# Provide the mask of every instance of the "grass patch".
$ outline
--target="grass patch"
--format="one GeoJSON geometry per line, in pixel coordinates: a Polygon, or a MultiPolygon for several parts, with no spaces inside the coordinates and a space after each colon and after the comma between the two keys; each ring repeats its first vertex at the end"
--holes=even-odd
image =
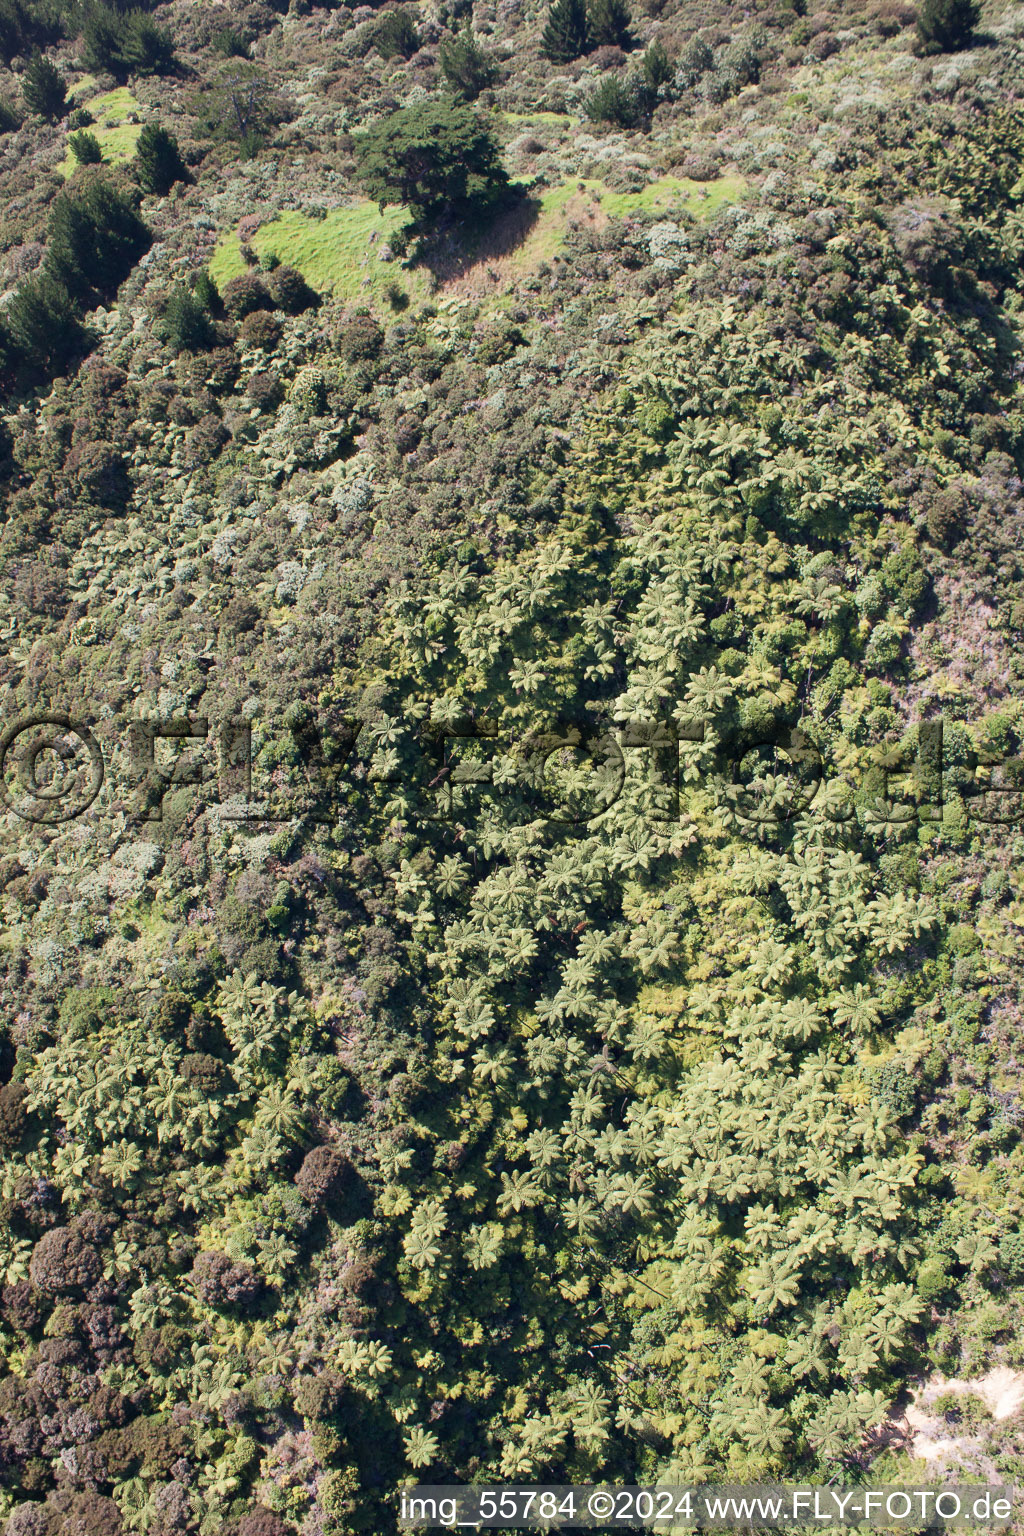
{"type": "MultiPolygon", "coordinates": [[[[461,259],[456,270],[438,273],[444,286],[476,286],[476,267],[485,272],[484,293],[495,298],[560,252],[569,224],[601,223],[642,211],[669,215],[686,211],[700,218],[743,195],[746,184],[740,176],[727,176],[705,184],[667,174],[636,193],[614,193],[599,180],[571,181],[543,191],[536,220],[525,230],[514,228],[516,216],[512,213],[508,235],[495,231],[496,240],[483,238],[478,254],[461,259]]],[[[403,209],[387,208],[382,216],[373,202],[361,200],[347,207],[332,209],[323,220],[299,211],[287,211],[261,227],[249,243],[260,258],[272,255],[297,268],[316,291],[350,301],[359,300],[386,313],[390,308],[387,291],[394,284],[411,302],[424,302],[430,295],[430,278],[425,269],[407,270],[397,261],[385,263],[379,259],[380,248],[407,217],[403,209]]],[[[236,231],[220,238],[208,267],[218,287],[247,270],[236,231]]]]}
{"type": "MultiPolygon", "coordinates": [[[[142,129],[142,124],[125,122],[124,118],[142,111],[140,104],[127,87],[121,87],[88,100],[88,107],[94,119],[87,131],[92,132],[100,144],[104,163],[112,164],[125,161],[134,155],[137,141],[142,129]]],[[[66,181],[80,167],[69,147],[64,159],[57,168],[66,181]]],[[[86,81],[79,81],[76,90],[81,91],[86,81]]]]}
{"type": "Polygon", "coordinates": [[[573,181],[547,190],[540,198],[541,210],[536,224],[517,254],[521,270],[532,268],[558,254],[569,222],[598,222],[608,218],[624,218],[638,212],[671,214],[685,211],[699,217],[709,215],[724,203],[738,200],[745,190],[745,181],[739,176],[723,177],[709,183],[699,183],[667,174],[636,193],[611,192],[600,180],[573,181]]]}
{"type": "MultiPolygon", "coordinates": [[[[378,252],[395,230],[407,221],[405,210],[388,208],[381,216],[376,204],[363,199],[352,206],[330,210],[323,220],[298,211],[287,211],[258,229],[250,244],[260,257],[274,255],[282,262],[296,267],[315,290],[349,300],[361,299],[387,306],[386,291],[394,284],[412,300],[426,298],[429,285],[427,273],[406,271],[399,262],[381,262],[378,252]]],[[[220,239],[210,262],[210,273],[219,286],[247,270],[236,232],[220,239]]]]}
{"type": "Polygon", "coordinates": [[[746,184],[743,178],[737,175],[721,177],[713,181],[701,183],[667,174],[637,193],[605,193],[601,199],[601,206],[611,217],[624,217],[639,211],[665,213],[686,211],[696,216],[709,215],[725,203],[738,201],[745,191],[746,184]]]}
{"type": "Polygon", "coordinates": [[[88,107],[97,123],[106,126],[113,126],[130,114],[142,112],[141,106],[128,87],[121,87],[88,100],[88,107]]]}
{"type": "Polygon", "coordinates": [[[503,121],[512,124],[522,124],[566,128],[579,123],[580,119],[574,118],[570,115],[551,111],[537,111],[528,113],[512,112],[502,112],[498,114],[503,121]]]}

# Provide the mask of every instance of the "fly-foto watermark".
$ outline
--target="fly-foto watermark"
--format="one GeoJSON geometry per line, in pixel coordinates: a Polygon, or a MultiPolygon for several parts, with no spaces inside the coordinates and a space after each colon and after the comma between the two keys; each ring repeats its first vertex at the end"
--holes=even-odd
{"type": "MultiPolygon", "coordinates": [[[[653,796],[646,817],[669,825],[680,816],[680,747],[705,741],[705,724],[636,719],[599,728],[568,721],[545,721],[513,738],[488,718],[465,718],[450,725],[420,724],[416,727],[413,771],[399,772],[397,753],[380,768],[374,725],[352,716],[332,721],[329,735],[321,733],[311,716],[292,736],[293,759],[304,770],[304,800],[281,803],[273,786],[254,786],[253,730],[248,720],[228,719],[215,726],[204,716],[173,716],[127,721],[128,776],[114,791],[129,795],[138,822],[160,822],[168,792],[192,785],[219,807],[221,820],[245,826],[285,822],[300,818],[330,825],[337,804],[361,783],[398,785],[431,797],[423,813],[440,821],[471,817],[474,792],[502,793],[513,784],[526,796],[526,815],[556,827],[587,827],[608,811],[624,791],[628,755],[644,755],[653,796]],[[545,775],[550,764],[581,759],[590,775],[568,802],[545,775]]],[[[0,805],[25,822],[51,828],[87,814],[110,774],[94,730],[87,722],[57,711],[19,716],[0,735],[0,805]]],[[[759,735],[736,732],[714,742],[714,775],[734,818],[741,823],[782,824],[811,809],[826,783],[824,759],[810,737],[799,728],[782,724],[759,735]]],[[[946,801],[942,719],[920,723],[912,758],[893,747],[876,752],[871,768],[875,787],[859,809],[887,826],[942,820],[946,801]]],[[[966,814],[984,823],[1024,824],[1024,762],[978,748],[969,783],[960,767],[955,790],[966,814]]],[[[830,805],[826,814],[837,823],[853,819],[857,810],[830,805]]]]}

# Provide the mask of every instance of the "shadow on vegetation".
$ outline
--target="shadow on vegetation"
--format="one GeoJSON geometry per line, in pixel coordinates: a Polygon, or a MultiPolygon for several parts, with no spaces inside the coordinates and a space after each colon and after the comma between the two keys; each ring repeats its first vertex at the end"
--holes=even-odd
{"type": "Polygon", "coordinates": [[[429,244],[422,242],[410,266],[427,267],[438,284],[445,284],[463,277],[474,267],[512,255],[526,240],[536,225],[542,207],[540,199],[523,194],[502,211],[486,229],[467,228],[465,224],[448,232],[441,238],[429,244]]]}

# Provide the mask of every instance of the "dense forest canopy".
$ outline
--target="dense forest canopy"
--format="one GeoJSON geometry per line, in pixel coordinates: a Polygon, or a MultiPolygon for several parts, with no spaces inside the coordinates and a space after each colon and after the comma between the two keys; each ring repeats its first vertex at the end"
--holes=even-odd
{"type": "Polygon", "coordinates": [[[1021,834],[1024,119],[1020,89],[1024,9],[992,0],[760,0],[754,8],[615,0],[389,5],[103,5],[0,0],[1,491],[0,1523],[6,1536],[321,1536],[398,1530],[398,1493],[421,1482],[1012,1482],[1024,1467],[1020,1412],[992,1412],[991,1380],[1022,1382],[1021,834]]]}

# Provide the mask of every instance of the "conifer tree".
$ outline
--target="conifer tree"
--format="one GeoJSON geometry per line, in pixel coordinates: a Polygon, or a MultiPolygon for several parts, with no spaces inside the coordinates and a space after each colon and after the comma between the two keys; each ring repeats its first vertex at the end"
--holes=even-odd
{"type": "Polygon", "coordinates": [[[493,60],[478,44],[468,23],[461,33],[442,42],[439,53],[440,66],[449,88],[456,97],[464,101],[474,100],[482,90],[494,83],[497,73],[493,60]]]}
{"type": "Polygon", "coordinates": [[[590,42],[592,47],[608,45],[617,46],[627,51],[634,45],[630,30],[631,16],[626,0],[590,0],[588,14],[590,42]]]}
{"type": "Polygon", "coordinates": [[[96,135],[83,129],[69,136],[69,145],[78,164],[96,164],[102,161],[102,150],[96,135]]]}
{"type": "Polygon", "coordinates": [[[579,57],[587,51],[589,43],[588,17],[585,0],[554,0],[541,39],[541,50],[545,57],[555,64],[565,64],[579,57]]]}
{"type": "Polygon", "coordinates": [[[137,142],[136,150],[137,172],[140,184],[146,192],[163,197],[174,182],[184,179],[184,168],[181,160],[177,141],[173,135],[159,125],[149,124],[142,131],[137,142]]]}
{"type": "Polygon", "coordinates": [[[921,51],[926,54],[957,51],[969,47],[980,16],[981,7],[978,0],[923,0],[917,16],[917,30],[921,51]]]}
{"type": "Polygon", "coordinates": [[[63,77],[53,64],[38,51],[33,56],[25,71],[22,84],[22,93],[25,101],[30,110],[47,119],[53,121],[62,116],[66,108],[66,85],[63,77]]]}

